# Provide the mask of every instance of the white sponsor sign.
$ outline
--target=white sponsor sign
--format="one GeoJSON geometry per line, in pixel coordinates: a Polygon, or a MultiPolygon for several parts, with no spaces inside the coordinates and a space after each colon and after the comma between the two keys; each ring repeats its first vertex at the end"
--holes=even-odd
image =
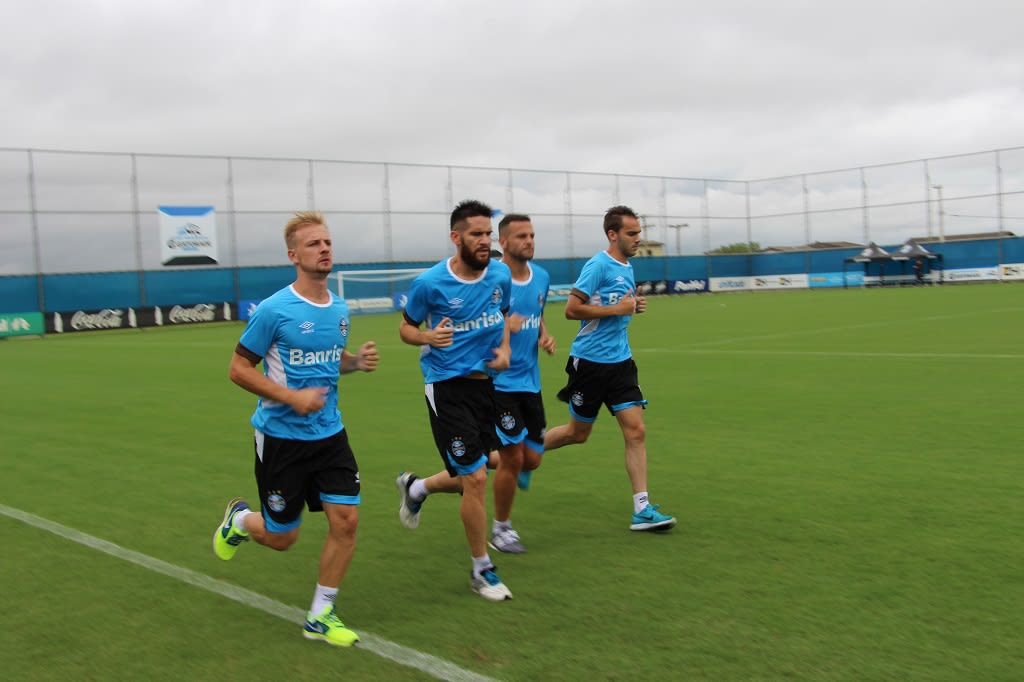
{"type": "Polygon", "coordinates": [[[1013,264],[1003,264],[999,266],[999,274],[1001,279],[1006,280],[1024,280],[1024,263],[1017,263],[1013,264]]]}
{"type": "Polygon", "coordinates": [[[215,212],[213,206],[158,206],[161,236],[161,263],[166,266],[213,264],[218,263],[215,212]]]}
{"type": "Polygon", "coordinates": [[[346,299],[349,308],[353,313],[362,312],[388,312],[394,309],[394,301],[389,297],[370,297],[372,298],[350,299],[346,299]]]}
{"type": "Polygon", "coordinates": [[[969,281],[987,281],[999,279],[999,271],[997,267],[988,267],[986,268],[965,268],[945,270],[943,275],[943,279],[948,282],[969,281]]]}
{"type": "Polygon", "coordinates": [[[751,277],[712,277],[710,280],[710,290],[713,292],[720,292],[749,290],[752,288],[751,277]]]}
{"type": "Polygon", "coordinates": [[[809,282],[807,273],[801,273],[799,274],[773,275],[757,276],[751,278],[754,289],[786,289],[809,288],[809,282]]]}

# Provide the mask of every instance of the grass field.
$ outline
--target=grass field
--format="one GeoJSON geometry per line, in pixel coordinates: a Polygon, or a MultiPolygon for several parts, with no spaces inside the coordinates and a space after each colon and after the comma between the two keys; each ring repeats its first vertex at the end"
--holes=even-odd
{"type": "MultiPolygon", "coordinates": [[[[142,680],[429,679],[414,652],[436,656],[464,671],[503,680],[1020,680],[1024,669],[1024,426],[1024,285],[1003,285],[689,296],[651,300],[648,313],[633,320],[632,343],[646,397],[652,499],[681,520],[670,534],[628,532],[631,503],[618,431],[603,413],[588,444],[551,452],[512,514],[529,554],[494,557],[515,600],[489,604],[468,590],[469,562],[454,495],[430,498],[416,532],[399,526],[394,478],[403,469],[432,473],[440,464],[429,435],[415,350],[398,342],[396,315],[355,317],[351,341],[377,340],[383,357],[377,374],[343,377],[342,410],[361,468],[363,491],[359,545],[340,599],[342,616],[368,643],[363,649],[340,650],[303,640],[290,610],[274,615],[253,602],[257,594],[297,613],[309,605],[324,525],[321,515],[307,515],[298,544],[283,555],[249,544],[229,564],[213,558],[209,538],[229,497],[255,494],[248,420],[255,399],[227,381],[227,363],[242,326],[236,324],[11,340],[1,343],[0,600],[3,616],[0,652],[4,678],[19,680],[142,680]],[[48,520],[87,539],[75,541],[16,515],[48,520]],[[406,666],[378,655],[392,642],[406,666]],[[232,585],[250,591],[229,600],[232,585]]],[[[555,358],[541,358],[550,426],[563,422],[566,407],[554,399],[574,330],[552,303],[547,319],[561,346],[555,358]]]]}

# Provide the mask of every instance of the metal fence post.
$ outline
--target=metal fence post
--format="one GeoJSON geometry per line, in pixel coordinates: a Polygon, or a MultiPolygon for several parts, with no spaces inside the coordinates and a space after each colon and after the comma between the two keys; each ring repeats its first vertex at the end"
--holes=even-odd
{"type": "Polygon", "coordinates": [[[32,150],[28,148],[27,153],[28,171],[27,182],[29,195],[30,217],[32,232],[33,256],[33,262],[36,275],[37,287],[37,299],[40,313],[45,313],[46,309],[45,289],[41,261],[41,248],[39,232],[37,202],[35,182],[34,157],[32,150]]]}
{"type": "Polygon", "coordinates": [[[240,261],[238,251],[238,237],[237,232],[238,228],[236,214],[233,174],[233,161],[232,157],[227,157],[226,195],[228,207],[228,222],[231,236],[230,245],[233,268],[233,280],[234,292],[236,301],[241,299],[240,278],[240,261]]]}
{"type": "Polygon", "coordinates": [[[133,224],[135,243],[136,269],[137,267],[140,307],[146,307],[145,271],[143,265],[140,204],[139,200],[136,156],[133,152],[130,156],[130,191],[132,207],[133,224]]]}

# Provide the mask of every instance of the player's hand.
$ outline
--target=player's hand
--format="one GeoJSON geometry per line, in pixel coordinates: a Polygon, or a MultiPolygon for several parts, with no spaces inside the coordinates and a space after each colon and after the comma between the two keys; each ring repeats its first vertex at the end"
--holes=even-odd
{"type": "Polygon", "coordinates": [[[379,353],[374,341],[367,341],[361,345],[357,357],[357,369],[366,372],[371,372],[375,370],[379,361],[379,353]]]}
{"type": "Polygon", "coordinates": [[[453,342],[453,335],[454,331],[452,322],[449,317],[445,317],[439,322],[437,326],[425,332],[428,344],[433,347],[440,348],[451,346],[453,342]]]}
{"type": "Polygon", "coordinates": [[[554,355],[556,348],[556,341],[555,337],[544,333],[538,340],[538,346],[549,355],[554,355]]]}
{"type": "Polygon", "coordinates": [[[627,294],[620,299],[618,303],[614,306],[616,310],[616,314],[624,316],[632,315],[636,312],[637,304],[637,298],[634,291],[630,290],[627,294]]]}
{"type": "Polygon", "coordinates": [[[645,312],[647,308],[647,301],[646,297],[641,295],[642,296],[636,296],[635,300],[636,302],[635,313],[638,314],[645,312]]]}
{"type": "Polygon", "coordinates": [[[485,364],[494,371],[505,371],[510,365],[510,358],[511,352],[508,346],[497,347],[492,349],[492,353],[495,357],[485,364]]]}
{"type": "Polygon", "coordinates": [[[303,416],[322,409],[325,403],[325,397],[328,391],[328,387],[310,387],[294,391],[293,397],[289,404],[296,413],[303,416]]]}
{"type": "Polygon", "coordinates": [[[506,323],[509,327],[510,333],[516,333],[520,332],[527,318],[521,314],[513,313],[506,318],[506,323]]]}

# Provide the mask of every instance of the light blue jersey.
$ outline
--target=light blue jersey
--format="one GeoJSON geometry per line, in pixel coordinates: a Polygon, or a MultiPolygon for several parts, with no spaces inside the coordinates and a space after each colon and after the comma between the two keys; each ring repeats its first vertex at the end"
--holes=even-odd
{"type": "MultiPolygon", "coordinates": [[[[631,357],[627,331],[632,314],[580,321],[580,328],[571,348],[571,355],[594,362],[613,363],[624,361],[631,357]]],[[[588,259],[573,287],[589,297],[588,304],[602,306],[614,305],[631,292],[635,293],[635,283],[632,265],[615,260],[605,250],[588,259]]]]}
{"type": "Polygon", "coordinates": [[[452,345],[445,348],[435,348],[428,345],[422,346],[420,363],[425,383],[429,384],[478,372],[494,376],[495,372],[485,364],[494,359],[493,350],[501,345],[504,329],[504,313],[510,303],[511,273],[506,264],[493,260],[476,280],[461,279],[451,271],[448,258],[415,278],[410,287],[404,314],[407,321],[414,325],[425,323],[428,328],[434,328],[445,317],[451,318],[454,329],[452,345]]]}
{"type": "Polygon", "coordinates": [[[526,392],[539,393],[541,389],[538,356],[538,345],[542,316],[546,302],[550,283],[550,276],[543,268],[527,263],[531,274],[525,282],[512,281],[509,315],[518,314],[525,318],[521,330],[510,337],[511,353],[510,368],[496,376],[494,380],[495,389],[503,392],[526,392]]]}
{"type": "Polygon", "coordinates": [[[290,388],[327,387],[324,406],[319,411],[303,416],[298,414],[288,405],[261,397],[250,421],[257,430],[278,438],[300,440],[317,440],[334,435],[344,429],[338,405],[338,380],[343,352],[346,346],[349,329],[349,314],[347,304],[332,292],[330,303],[318,304],[301,297],[290,285],[261,302],[254,311],[240,339],[240,344],[263,359],[264,374],[273,381],[290,388]]]}

